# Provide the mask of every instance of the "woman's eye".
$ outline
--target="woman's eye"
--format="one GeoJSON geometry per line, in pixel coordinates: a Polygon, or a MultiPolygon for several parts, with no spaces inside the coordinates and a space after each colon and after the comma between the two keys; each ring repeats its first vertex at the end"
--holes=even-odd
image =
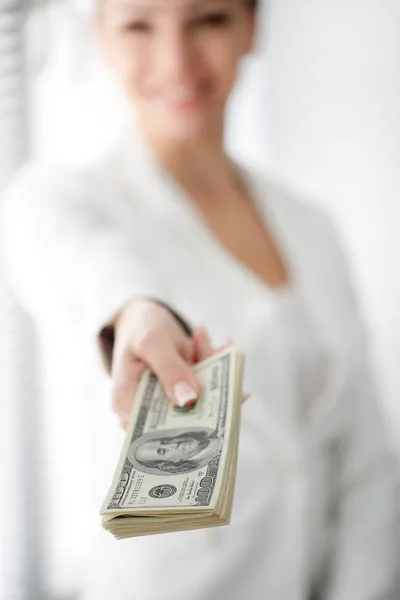
{"type": "Polygon", "coordinates": [[[213,27],[217,28],[227,26],[230,22],[230,15],[226,13],[211,13],[200,18],[199,19],[199,24],[203,26],[209,27],[213,27]]]}
{"type": "Polygon", "coordinates": [[[127,23],[123,26],[123,30],[128,32],[141,33],[145,33],[149,31],[151,26],[147,23],[143,21],[133,21],[128,23],[127,23]]]}
{"type": "Polygon", "coordinates": [[[166,450],[163,448],[158,448],[157,453],[157,454],[161,455],[165,455],[166,454],[166,450]]]}

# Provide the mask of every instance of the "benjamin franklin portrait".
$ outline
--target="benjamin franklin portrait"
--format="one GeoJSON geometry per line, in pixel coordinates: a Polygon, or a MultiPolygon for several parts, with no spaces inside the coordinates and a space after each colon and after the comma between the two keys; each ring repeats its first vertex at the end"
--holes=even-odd
{"type": "Polygon", "coordinates": [[[203,467],[216,457],[222,448],[222,443],[214,430],[198,427],[183,432],[181,428],[149,433],[144,435],[133,442],[128,450],[128,458],[134,467],[143,472],[159,475],[169,475],[184,474],[203,467]]]}

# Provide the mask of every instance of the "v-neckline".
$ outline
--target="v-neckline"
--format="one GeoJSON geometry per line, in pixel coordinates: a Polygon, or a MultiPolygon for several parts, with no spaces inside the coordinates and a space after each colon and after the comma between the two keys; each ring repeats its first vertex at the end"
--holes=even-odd
{"type": "Polygon", "coordinates": [[[138,188],[142,183],[159,186],[159,191],[154,192],[146,198],[146,202],[151,202],[159,216],[161,209],[163,218],[177,222],[186,221],[180,229],[181,235],[185,235],[185,230],[193,247],[193,230],[200,236],[202,243],[201,248],[202,254],[207,253],[211,262],[215,261],[217,255],[220,264],[240,283],[245,286],[251,285],[260,294],[268,299],[290,292],[294,286],[294,275],[290,259],[274,225],[273,216],[268,210],[267,203],[267,198],[261,196],[255,176],[235,160],[231,159],[235,166],[248,192],[255,209],[264,227],[268,227],[269,232],[283,257],[288,278],[286,283],[280,286],[272,286],[254,270],[231,253],[218,239],[212,232],[203,216],[182,186],[168,172],[157,160],[144,140],[139,136],[128,142],[128,147],[124,149],[127,154],[127,168],[130,174],[133,166],[139,167],[141,175],[140,182],[136,179],[131,183],[138,188]],[[190,228],[186,225],[189,220],[190,228]]]}

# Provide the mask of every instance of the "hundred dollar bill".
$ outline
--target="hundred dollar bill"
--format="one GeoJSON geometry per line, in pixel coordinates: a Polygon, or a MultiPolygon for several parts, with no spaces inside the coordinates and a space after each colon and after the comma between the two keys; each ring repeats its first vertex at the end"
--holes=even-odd
{"type": "Polygon", "coordinates": [[[195,406],[187,412],[181,412],[173,407],[154,374],[149,371],[142,378],[135,400],[126,437],[111,487],[100,511],[103,518],[103,526],[119,537],[223,524],[229,520],[236,467],[242,384],[243,356],[234,346],[195,366],[201,385],[201,394],[195,406]]]}

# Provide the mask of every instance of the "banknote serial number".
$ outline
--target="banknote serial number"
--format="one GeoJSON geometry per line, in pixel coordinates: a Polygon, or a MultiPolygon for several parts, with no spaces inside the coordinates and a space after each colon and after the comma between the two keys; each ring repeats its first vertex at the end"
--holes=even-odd
{"type": "Polygon", "coordinates": [[[138,475],[136,479],[134,481],[129,491],[129,501],[130,503],[138,501],[138,503],[143,505],[142,498],[138,500],[138,496],[142,488],[143,480],[144,482],[145,476],[143,475],[138,475]]]}

